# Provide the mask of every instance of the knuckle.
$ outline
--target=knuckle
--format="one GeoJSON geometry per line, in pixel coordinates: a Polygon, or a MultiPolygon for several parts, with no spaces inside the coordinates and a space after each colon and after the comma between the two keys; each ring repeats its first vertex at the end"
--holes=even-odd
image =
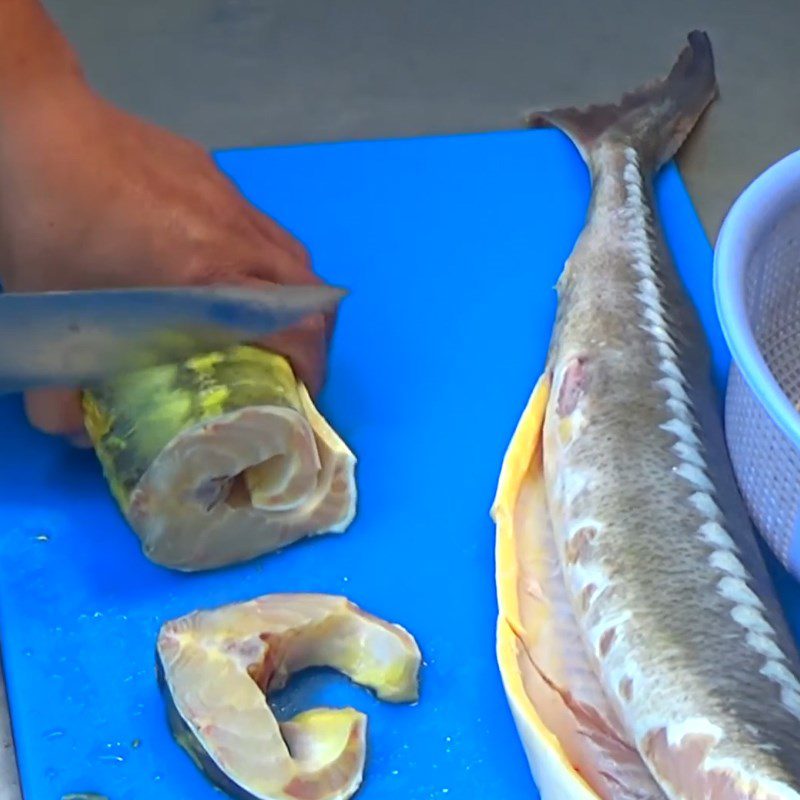
{"type": "Polygon", "coordinates": [[[298,240],[293,239],[293,250],[300,269],[309,273],[315,278],[317,278],[316,274],[313,271],[313,264],[311,254],[307,246],[298,240]]]}
{"type": "Polygon", "coordinates": [[[326,321],[324,315],[320,314],[316,314],[309,317],[302,323],[305,330],[314,338],[323,337],[326,330],[326,321]]]}
{"type": "Polygon", "coordinates": [[[191,285],[206,285],[216,283],[230,278],[236,272],[231,263],[212,257],[208,247],[202,244],[197,244],[190,247],[189,251],[184,260],[182,270],[185,283],[191,285]]]}

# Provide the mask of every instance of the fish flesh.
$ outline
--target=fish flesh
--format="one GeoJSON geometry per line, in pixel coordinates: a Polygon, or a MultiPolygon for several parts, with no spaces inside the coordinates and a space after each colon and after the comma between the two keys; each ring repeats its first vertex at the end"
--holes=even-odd
{"type": "Polygon", "coordinates": [[[366,755],[366,716],[353,708],[313,708],[281,723],[277,720],[264,697],[286,685],[291,675],[309,667],[333,666],[359,684],[371,688],[382,701],[413,704],[418,698],[418,675],[422,657],[416,641],[405,629],[368,614],[343,597],[303,593],[266,595],[252,600],[195,612],[163,624],[157,640],[157,670],[170,725],[178,743],[215,785],[233,796],[253,800],[348,800],[361,785],[366,755]]]}
{"type": "Polygon", "coordinates": [[[531,116],[531,126],[556,126],[569,135],[591,169],[592,191],[586,223],[557,283],[558,308],[546,366],[507,455],[494,508],[498,528],[499,656],[507,691],[535,774],[576,789],[574,796],[684,800],[800,800],[800,660],[768,574],[729,463],[710,367],[710,354],[703,329],[674,268],[656,217],[652,177],[673,157],[717,93],[712,47],[706,34],[694,30],[668,77],[635,89],[616,104],[555,110],[531,116]],[[562,663],[574,645],[553,642],[560,629],[551,619],[560,605],[559,591],[568,602],[567,616],[590,670],[562,663]],[[542,768],[549,733],[557,763],[580,769],[580,781],[555,767],[542,768]],[[622,744],[635,750],[641,763],[612,757],[622,744]],[[591,714],[576,715],[574,696],[587,697],[591,714]],[[552,714],[553,697],[543,698],[542,683],[562,699],[552,714]],[[598,698],[580,682],[594,678],[603,696],[598,698]],[[561,581],[545,580],[548,556],[561,581]],[[544,658],[551,645],[563,656],[560,663],[544,658]],[[579,740],[599,741],[600,757],[579,740]]]}
{"type": "Polygon", "coordinates": [[[238,346],[194,356],[181,363],[158,365],[119,376],[83,393],[85,424],[113,493],[149,560],[179,571],[207,570],[249,560],[314,534],[345,531],[356,514],[355,456],[315,407],[304,386],[298,382],[288,361],[280,355],[253,346],[238,346]]]}

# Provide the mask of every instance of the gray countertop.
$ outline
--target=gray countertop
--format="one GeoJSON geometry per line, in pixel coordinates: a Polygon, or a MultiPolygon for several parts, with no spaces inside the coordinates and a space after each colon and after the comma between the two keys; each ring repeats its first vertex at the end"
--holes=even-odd
{"type": "MultiPolygon", "coordinates": [[[[794,0],[705,0],[638,0],[558,0],[494,0],[490,3],[444,0],[178,0],[47,0],[47,4],[82,55],[87,72],[97,88],[124,107],[194,138],[210,148],[496,130],[518,127],[522,112],[532,108],[610,99],[636,83],[667,71],[690,28],[707,29],[716,51],[721,97],[680,157],[681,169],[712,240],[727,209],[744,186],[769,164],[800,146],[800,101],[796,89],[800,52],[796,44],[800,7],[794,0]]],[[[0,729],[0,800],[20,798],[6,713],[0,729]]]]}

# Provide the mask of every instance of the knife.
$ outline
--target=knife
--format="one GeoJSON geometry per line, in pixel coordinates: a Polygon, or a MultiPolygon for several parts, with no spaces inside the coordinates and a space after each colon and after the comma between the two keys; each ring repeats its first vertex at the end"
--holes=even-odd
{"type": "Polygon", "coordinates": [[[179,288],[147,288],[0,294],[0,390],[2,394],[43,387],[87,387],[125,372],[182,360],[198,353],[268,336],[295,324],[311,314],[334,310],[344,291],[328,286],[287,286],[264,290],[227,286],[179,288]]]}

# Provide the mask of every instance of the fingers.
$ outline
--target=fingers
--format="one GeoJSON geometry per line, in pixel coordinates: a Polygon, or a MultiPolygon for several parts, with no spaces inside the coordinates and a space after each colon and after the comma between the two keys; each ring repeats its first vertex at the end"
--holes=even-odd
{"type": "MultiPolygon", "coordinates": [[[[264,244],[258,258],[248,270],[251,276],[257,280],[286,285],[311,285],[318,286],[326,283],[311,269],[311,261],[307,251],[304,246],[284,231],[290,242],[295,245],[285,252],[292,257],[292,263],[287,265],[283,263],[276,265],[269,257],[271,249],[264,244]]],[[[330,343],[337,319],[338,307],[322,315],[322,323],[326,344],[330,343]]],[[[275,224],[267,217],[259,214],[266,225],[275,224]]],[[[319,323],[307,323],[312,326],[319,323]]]]}
{"type": "MultiPolygon", "coordinates": [[[[268,242],[288,257],[291,263],[290,269],[304,272],[313,275],[310,268],[310,257],[304,245],[284,227],[263,212],[242,194],[234,182],[217,167],[213,160],[208,157],[208,164],[211,168],[208,173],[207,205],[201,213],[201,220],[206,220],[212,214],[224,236],[229,235],[234,241],[238,238],[251,239],[263,244],[268,242]]],[[[181,190],[186,179],[181,174],[180,179],[181,190]]],[[[265,266],[271,262],[265,261],[265,266]]]]}
{"type": "MultiPolygon", "coordinates": [[[[297,378],[304,383],[312,396],[316,395],[321,388],[325,378],[328,338],[327,331],[328,323],[324,314],[317,314],[308,317],[297,324],[254,343],[283,356],[289,360],[297,378]]],[[[242,285],[249,286],[255,289],[275,288],[277,284],[271,281],[265,281],[249,277],[241,281],[242,285]]]]}
{"type": "MultiPolygon", "coordinates": [[[[258,288],[279,285],[323,285],[322,279],[312,271],[308,254],[304,247],[269,218],[254,210],[255,222],[263,232],[249,258],[249,262],[242,283],[258,288]],[[278,245],[278,241],[285,243],[288,238],[287,250],[278,245]]],[[[325,379],[327,351],[336,321],[336,309],[328,313],[311,316],[295,326],[265,339],[258,344],[288,357],[298,378],[305,384],[312,396],[317,395],[325,379]]]]}
{"type": "MultiPolygon", "coordinates": [[[[250,279],[282,285],[318,285],[322,282],[302,260],[251,228],[247,236],[227,235],[199,248],[174,268],[165,271],[164,279],[174,283],[177,277],[181,282],[202,285],[221,283],[245,283],[250,279]]],[[[168,264],[170,257],[168,253],[163,260],[168,264]]]]}
{"type": "Polygon", "coordinates": [[[28,391],[25,396],[25,411],[31,425],[42,432],[66,438],[76,446],[85,447],[91,446],[84,426],[83,415],[79,394],[76,390],[56,389],[28,391]]]}
{"type": "Polygon", "coordinates": [[[326,368],[327,346],[326,323],[322,314],[308,318],[299,324],[258,342],[264,347],[285,356],[290,362],[297,377],[307,388],[312,396],[316,396],[324,383],[326,368]]]}
{"type": "Polygon", "coordinates": [[[287,251],[310,272],[310,257],[305,246],[288,231],[271,218],[264,214],[254,206],[250,206],[248,210],[250,219],[262,235],[287,251]]]}
{"type": "Polygon", "coordinates": [[[290,236],[288,242],[273,239],[262,229],[272,221],[265,217],[266,223],[254,222],[255,237],[251,245],[253,260],[248,269],[249,273],[255,277],[283,284],[300,285],[321,285],[322,281],[311,268],[311,259],[303,246],[290,236]]]}

